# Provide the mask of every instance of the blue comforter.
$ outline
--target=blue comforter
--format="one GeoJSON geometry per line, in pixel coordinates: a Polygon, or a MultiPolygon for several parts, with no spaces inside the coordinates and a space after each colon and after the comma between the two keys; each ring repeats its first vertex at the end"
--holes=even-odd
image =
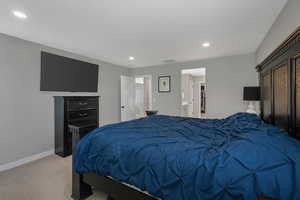
{"type": "Polygon", "coordinates": [[[207,120],[157,115],[132,121],[104,126],[89,133],[80,142],[75,153],[74,162],[75,169],[80,173],[94,172],[101,176],[110,176],[115,179],[135,186],[165,200],[194,200],[243,199],[250,200],[257,199],[257,194],[268,196],[278,199],[300,200],[300,142],[288,136],[286,132],[273,126],[265,124],[255,115],[243,113],[239,113],[225,119],[217,120],[207,120]]]}

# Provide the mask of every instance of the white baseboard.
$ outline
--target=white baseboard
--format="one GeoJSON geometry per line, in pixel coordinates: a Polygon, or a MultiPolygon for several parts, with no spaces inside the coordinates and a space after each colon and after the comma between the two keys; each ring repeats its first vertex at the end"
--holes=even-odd
{"type": "Polygon", "coordinates": [[[16,161],[1,165],[0,166],[0,172],[1,172],[17,167],[40,159],[51,155],[54,154],[54,150],[49,150],[51,151],[48,151],[33,155],[16,161]]]}

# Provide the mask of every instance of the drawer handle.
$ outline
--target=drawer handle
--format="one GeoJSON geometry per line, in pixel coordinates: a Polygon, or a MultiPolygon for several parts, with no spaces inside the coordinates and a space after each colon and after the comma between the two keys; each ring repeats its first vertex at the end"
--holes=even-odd
{"type": "Polygon", "coordinates": [[[82,117],[87,117],[89,115],[86,113],[80,113],[79,116],[82,117]]]}
{"type": "Polygon", "coordinates": [[[88,103],[86,102],[80,102],[79,105],[88,105],[88,103]]]}

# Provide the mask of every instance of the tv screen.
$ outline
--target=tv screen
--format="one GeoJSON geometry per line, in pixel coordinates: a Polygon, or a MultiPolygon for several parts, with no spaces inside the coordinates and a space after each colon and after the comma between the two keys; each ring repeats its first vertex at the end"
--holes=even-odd
{"type": "Polygon", "coordinates": [[[52,54],[45,52],[41,52],[41,70],[40,91],[53,91],[76,92],[98,92],[98,65],[85,62],[65,57],[52,54]]]}

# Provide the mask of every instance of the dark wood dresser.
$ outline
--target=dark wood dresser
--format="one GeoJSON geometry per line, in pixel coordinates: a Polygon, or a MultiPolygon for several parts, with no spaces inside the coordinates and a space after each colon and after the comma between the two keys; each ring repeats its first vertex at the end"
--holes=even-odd
{"type": "Polygon", "coordinates": [[[99,96],[54,96],[55,104],[55,153],[60,156],[64,157],[68,156],[72,154],[72,135],[69,130],[68,125],[71,124],[75,124],[79,123],[83,124],[85,123],[90,124],[94,124],[95,128],[99,126],[99,96]]]}

